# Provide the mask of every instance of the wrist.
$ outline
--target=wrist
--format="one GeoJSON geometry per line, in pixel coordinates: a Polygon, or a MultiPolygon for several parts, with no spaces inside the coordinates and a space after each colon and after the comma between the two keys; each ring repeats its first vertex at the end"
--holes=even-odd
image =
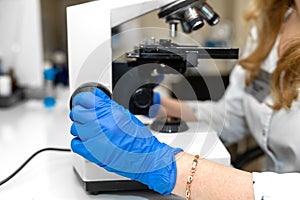
{"type": "Polygon", "coordinates": [[[175,155],[182,151],[182,149],[177,148],[169,147],[167,151],[159,156],[157,160],[153,160],[152,164],[160,166],[155,167],[157,170],[144,174],[144,178],[142,178],[141,182],[148,185],[149,189],[151,189],[163,195],[169,195],[173,190],[175,186],[177,177],[177,171],[175,155]]]}
{"type": "MultiPolygon", "coordinates": [[[[187,179],[190,175],[190,171],[192,166],[192,161],[194,160],[194,156],[183,152],[179,152],[181,153],[176,154],[175,159],[176,157],[177,171],[177,178],[175,186],[172,192],[173,193],[181,196],[185,196],[186,194],[187,179]]],[[[193,193],[193,183],[191,189],[193,193]]],[[[195,176],[192,178],[194,179],[197,177],[195,176]]],[[[196,167],[199,168],[199,167],[200,166],[196,167]]]]}
{"type": "Polygon", "coordinates": [[[149,188],[165,196],[170,194],[173,190],[175,186],[176,182],[177,172],[176,168],[176,164],[175,159],[171,164],[161,169],[154,172],[149,173],[148,178],[147,184],[149,188]]]}

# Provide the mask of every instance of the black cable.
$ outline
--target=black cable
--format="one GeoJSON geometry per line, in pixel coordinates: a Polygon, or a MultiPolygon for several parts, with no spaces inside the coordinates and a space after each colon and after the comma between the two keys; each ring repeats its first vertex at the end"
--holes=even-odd
{"type": "Polygon", "coordinates": [[[14,172],[5,179],[0,182],[0,186],[7,182],[8,181],[12,178],[24,168],[35,156],[42,152],[49,151],[56,151],[67,152],[71,152],[71,149],[59,148],[45,148],[40,150],[39,150],[32,155],[14,172]]]}

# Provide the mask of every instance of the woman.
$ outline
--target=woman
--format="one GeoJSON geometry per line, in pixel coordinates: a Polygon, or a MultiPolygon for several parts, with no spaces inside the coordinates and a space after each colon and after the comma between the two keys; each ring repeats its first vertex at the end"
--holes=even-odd
{"type": "MultiPolygon", "coordinates": [[[[162,194],[167,195],[173,193],[184,196],[188,199],[300,199],[298,188],[300,184],[300,173],[278,174],[269,172],[259,173],[250,173],[219,165],[198,157],[184,153],[180,149],[171,147],[158,141],[144,125],[125,109],[113,101],[98,88],[91,92],[84,92],[76,95],[73,100],[73,108],[70,114],[72,121],[71,133],[75,136],[71,145],[74,152],[93,162],[107,170],[146,184],[152,189],[162,194]]],[[[246,55],[232,73],[230,85],[223,99],[217,103],[201,103],[195,111],[196,116],[191,115],[193,110],[182,114],[176,111],[178,102],[173,101],[169,104],[163,101],[171,101],[162,98],[162,104],[170,114],[192,120],[196,118],[207,120],[205,116],[208,105],[215,112],[223,109],[223,104],[227,104],[227,115],[222,133],[222,137],[228,142],[233,142],[241,138],[249,129],[268,156],[266,169],[280,172],[300,170],[300,153],[299,120],[300,98],[298,100],[300,51],[299,32],[300,28],[300,0],[291,1],[287,0],[255,0],[247,19],[256,22],[257,43],[248,46],[250,54],[246,55]],[[261,94],[252,84],[264,81],[262,74],[266,74],[271,73],[270,83],[271,87],[271,95],[264,89],[261,94]]],[[[218,130],[217,123],[219,119],[214,118],[212,124],[218,130]]]]}
{"type": "Polygon", "coordinates": [[[186,102],[187,105],[171,99],[161,98],[161,104],[170,115],[181,117],[185,120],[198,120],[205,121],[211,125],[214,130],[218,131],[223,141],[230,144],[242,139],[246,134],[251,133],[266,155],[266,161],[263,170],[269,170],[279,172],[283,172],[300,171],[300,138],[299,131],[300,127],[299,120],[300,111],[298,95],[298,90],[300,87],[300,50],[299,46],[300,36],[300,2],[287,0],[280,1],[274,0],[257,0],[252,2],[252,6],[246,18],[249,22],[254,22],[256,27],[251,30],[252,35],[247,44],[243,58],[234,69],[230,78],[230,84],[225,93],[224,97],[219,102],[186,102]]]}

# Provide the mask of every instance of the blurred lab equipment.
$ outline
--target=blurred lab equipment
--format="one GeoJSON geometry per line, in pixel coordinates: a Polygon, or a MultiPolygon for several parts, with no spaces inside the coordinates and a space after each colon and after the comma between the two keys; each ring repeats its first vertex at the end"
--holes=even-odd
{"type": "Polygon", "coordinates": [[[10,68],[7,72],[3,71],[2,72],[0,75],[0,107],[9,107],[15,104],[20,101],[24,98],[24,95],[23,88],[21,88],[18,84],[18,82],[14,72],[13,68],[10,68]]]}
{"type": "Polygon", "coordinates": [[[68,68],[66,62],[66,53],[61,49],[56,49],[53,53],[52,57],[53,67],[54,68],[55,68],[57,72],[55,77],[54,82],[55,85],[59,85],[68,86],[68,81],[69,83],[68,76],[68,68]]]}
{"type": "Polygon", "coordinates": [[[51,64],[46,65],[44,72],[45,83],[44,84],[44,106],[47,108],[51,108],[55,106],[56,102],[56,98],[54,81],[57,73],[57,69],[53,68],[51,65],[51,64]]]}
{"type": "Polygon", "coordinates": [[[41,73],[43,64],[43,47],[42,42],[41,19],[40,0],[21,0],[17,1],[5,0],[0,0],[0,25],[1,29],[0,36],[0,50],[2,57],[2,69],[5,73],[11,68],[13,69],[18,81],[19,86],[25,87],[40,88],[43,86],[43,77],[41,73]]]}
{"type": "MultiPolygon", "coordinates": [[[[132,42],[117,60],[113,60],[114,54],[112,46],[112,28],[116,27],[127,21],[143,15],[155,9],[162,9],[158,17],[163,18],[170,24],[170,37],[176,36],[176,24],[181,23],[185,27],[184,32],[188,33],[200,28],[199,22],[203,20],[212,25],[218,24],[219,18],[205,0],[182,0],[178,1],[170,0],[138,0],[116,1],[99,0],[67,8],[69,68],[70,88],[71,94],[83,85],[91,83],[100,83],[112,93],[112,98],[125,107],[129,108],[135,115],[141,117],[149,112],[149,108],[153,102],[153,90],[157,82],[157,74],[164,73],[174,73],[184,75],[185,69],[196,65],[198,58],[237,58],[239,49],[204,49],[194,46],[178,45],[169,40],[157,40],[153,38],[141,44],[143,36],[133,38],[129,31],[127,31],[132,42]]],[[[230,156],[214,131],[205,125],[197,123],[187,123],[188,129],[180,133],[169,134],[152,131],[160,141],[183,149],[187,152],[204,156],[208,159],[226,165],[230,165],[230,156]]],[[[74,155],[74,170],[86,191],[93,193],[108,191],[129,190],[146,189],[146,186],[105,170],[77,155],[74,155]]],[[[142,121],[145,125],[149,119],[144,118],[142,121]]],[[[136,31],[144,32],[141,28],[136,31]]]]}
{"type": "Polygon", "coordinates": [[[226,21],[221,21],[218,25],[218,26],[211,27],[211,28],[208,35],[204,42],[205,43],[204,46],[209,47],[228,47],[231,45],[232,35],[232,26],[231,22],[224,20],[226,21]]]}
{"type": "Polygon", "coordinates": [[[12,82],[11,77],[7,74],[3,74],[5,75],[0,75],[0,97],[9,97],[12,93],[12,82]]]}

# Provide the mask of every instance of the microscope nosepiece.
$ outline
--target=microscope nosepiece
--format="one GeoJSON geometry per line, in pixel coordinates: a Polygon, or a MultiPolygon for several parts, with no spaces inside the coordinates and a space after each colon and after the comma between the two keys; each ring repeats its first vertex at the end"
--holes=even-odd
{"type": "Polygon", "coordinates": [[[180,22],[182,27],[183,32],[187,33],[191,33],[193,31],[200,29],[204,24],[204,20],[211,26],[218,24],[220,20],[219,16],[205,0],[179,0],[169,4],[161,9],[161,10],[158,14],[159,18],[165,18],[166,22],[170,24],[170,37],[176,37],[177,25],[180,22]]]}

